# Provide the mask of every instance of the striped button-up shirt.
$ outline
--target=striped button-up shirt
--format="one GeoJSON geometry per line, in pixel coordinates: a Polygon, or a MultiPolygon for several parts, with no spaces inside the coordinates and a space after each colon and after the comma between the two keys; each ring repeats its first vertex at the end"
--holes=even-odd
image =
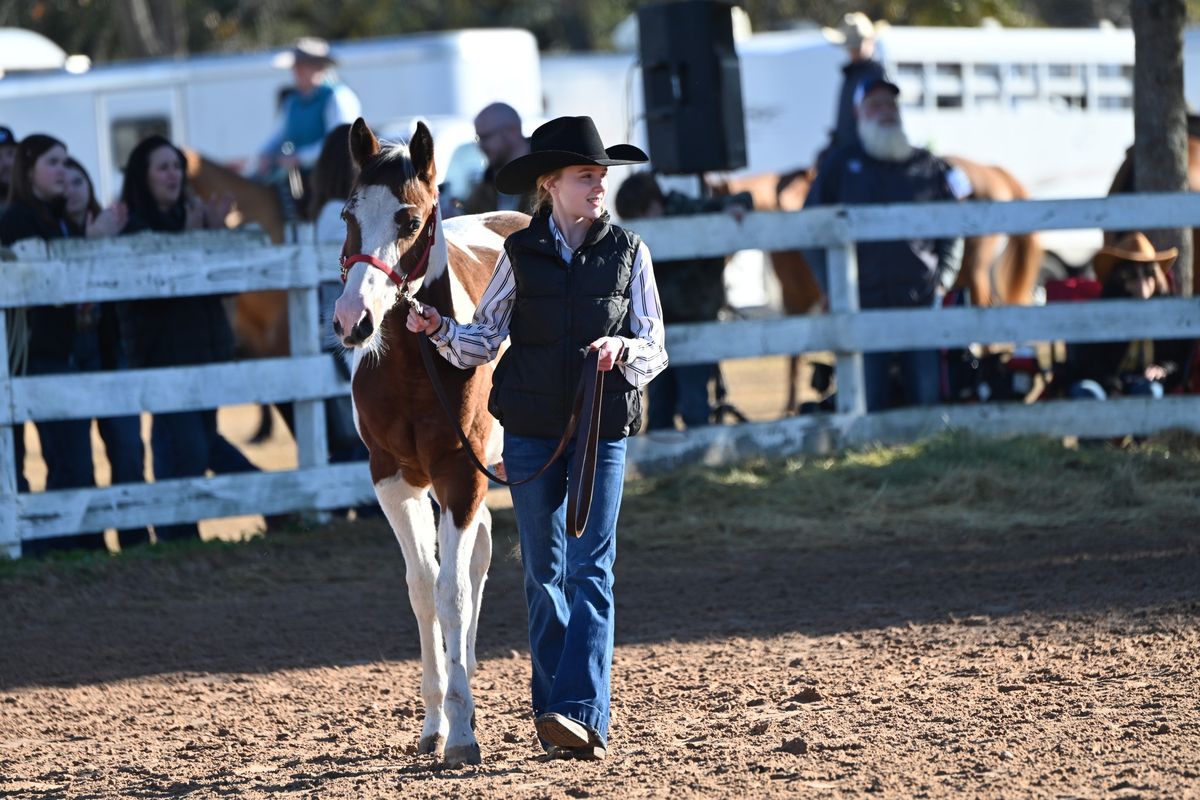
{"type": "MultiPolygon", "coordinates": [[[[472,367],[492,361],[508,333],[516,291],[515,276],[507,252],[503,250],[471,323],[462,324],[443,316],[443,325],[429,337],[446,359],[460,368],[472,367]]],[[[644,242],[640,242],[632,269],[630,317],[633,338],[619,337],[627,349],[625,359],[618,367],[626,381],[635,387],[643,387],[668,365],[661,307],[649,251],[644,242]]],[[[569,266],[574,255],[551,215],[549,222],[560,255],[569,266]]]]}

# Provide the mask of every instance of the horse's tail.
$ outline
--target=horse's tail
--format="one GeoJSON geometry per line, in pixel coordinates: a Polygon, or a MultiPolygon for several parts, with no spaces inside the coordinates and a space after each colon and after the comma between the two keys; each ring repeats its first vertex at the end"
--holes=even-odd
{"type": "MultiPolygon", "coordinates": [[[[1032,300],[1032,294],[1038,278],[1043,252],[1043,248],[1037,233],[1011,234],[998,264],[995,285],[1000,288],[1001,301],[1006,304],[1029,304],[1032,300]]],[[[1004,168],[992,165],[992,168],[1010,191],[1012,200],[1029,200],[1029,193],[1021,183],[1004,168]]]]}

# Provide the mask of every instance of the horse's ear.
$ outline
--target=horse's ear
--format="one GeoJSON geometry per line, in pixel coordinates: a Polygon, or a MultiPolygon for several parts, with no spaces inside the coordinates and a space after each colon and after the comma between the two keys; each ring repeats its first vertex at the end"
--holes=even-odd
{"type": "Polygon", "coordinates": [[[436,166],[434,160],[434,147],[432,135],[423,121],[417,121],[416,129],[409,143],[409,151],[418,176],[430,186],[436,185],[436,166]]]}
{"type": "Polygon", "coordinates": [[[363,118],[358,117],[352,125],[349,137],[350,152],[355,162],[360,169],[364,167],[369,159],[379,153],[380,149],[379,142],[363,118]]]}

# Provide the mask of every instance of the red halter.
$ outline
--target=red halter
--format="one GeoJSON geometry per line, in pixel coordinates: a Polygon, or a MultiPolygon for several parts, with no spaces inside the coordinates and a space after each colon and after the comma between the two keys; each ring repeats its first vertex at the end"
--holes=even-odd
{"type": "Polygon", "coordinates": [[[372,255],[362,254],[346,256],[344,242],[342,255],[339,259],[342,283],[346,282],[349,269],[356,263],[366,263],[380,270],[402,289],[406,291],[408,282],[420,278],[426,272],[435,238],[437,213],[437,199],[435,198],[433,210],[423,230],[427,237],[424,249],[414,268],[407,273],[401,273],[395,268],[372,255]]]}

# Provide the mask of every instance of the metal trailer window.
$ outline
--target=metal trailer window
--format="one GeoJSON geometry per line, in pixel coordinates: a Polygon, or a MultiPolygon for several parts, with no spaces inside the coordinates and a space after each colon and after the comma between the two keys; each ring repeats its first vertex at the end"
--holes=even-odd
{"type": "Polygon", "coordinates": [[[1131,64],[1103,63],[1097,65],[1095,91],[1097,107],[1102,110],[1130,110],[1133,104],[1133,68],[1131,64]]]}
{"type": "Polygon", "coordinates": [[[115,119],[111,125],[110,134],[113,162],[119,169],[124,170],[130,154],[137,144],[149,136],[157,134],[171,141],[171,128],[169,119],[165,116],[147,116],[115,119]]]}
{"type": "Polygon", "coordinates": [[[1002,95],[1001,86],[1001,66],[997,64],[976,64],[973,68],[970,85],[972,94],[972,105],[977,106],[995,107],[1000,104],[1002,95]]]}
{"type": "Polygon", "coordinates": [[[1037,102],[1039,92],[1037,71],[1035,64],[1025,63],[1017,63],[1008,65],[1007,86],[1009,101],[1013,108],[1021,108],[1037,102]]]}
{"type": "Polygon", "coordinates": [[[924,67],[921,63],[901,62],[896,65],[895,81],[901,90],[900,102],[903,107],[920,107],[924,106],[925,90],[925,82],[924,67]]]}
{"type": "Polygon", "coordinates": [[[964,104],[963,64],[939,63],[935,67],[934,83],[937,108],[962,108],[964,104]]]}

